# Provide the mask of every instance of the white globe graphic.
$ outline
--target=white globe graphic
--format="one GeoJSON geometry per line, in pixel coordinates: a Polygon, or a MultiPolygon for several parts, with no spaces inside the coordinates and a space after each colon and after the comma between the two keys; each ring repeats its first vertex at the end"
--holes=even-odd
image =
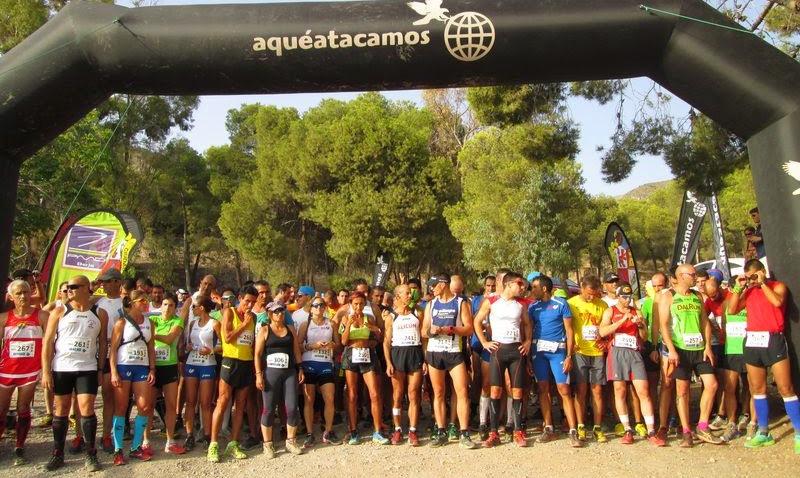
{"type": "Polygon", "coordinates": [[[493,24],[485,15],[475,12],[463,12],[449,18],[445,26],[444,40],[448,51],[457,59],[463,61],[475,61],[485,56],[492,48],[495,38],[495,30],[493,24]]]}
{"type": "Polygon", "coordinates": [[[700,217],[706,214],[707,208],[705,205],[699,203],[695,203],[693,207],[693,212],[696,217],[700,217]]]}

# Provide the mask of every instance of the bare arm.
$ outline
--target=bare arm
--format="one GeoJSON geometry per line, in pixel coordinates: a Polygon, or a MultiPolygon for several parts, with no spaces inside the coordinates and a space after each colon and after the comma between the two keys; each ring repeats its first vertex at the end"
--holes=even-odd
{"type": "Polygon", "coordinates": [[[255,370],[257,377],[262,377],[262,364],[261,357],[263,356],[265,340],[266,340],[266,335],[270,325],[265,325],[260,328],[258,336],[256,342],[254,351],[254,355],[255,359],[254,362],[255,370]]]}
{"type": "Polygon", "coordinates": [[[42,361],[43,378],[49,378],[49,384],[48,380],[44,380],[45,388],[52,389],[52,378],[51,374],[52,368],[52,362],[54,351],[54,344],[58,322],[63,315],[64,310],[59,308],[52,311],[48,319],[43,340],[42,361]]]}
{"type": "Polygon", "coordinates": [[[383,315],[383,320],[386,328],[385,329],[383,344],[384,355],[387,367],[387,369],[394,368],[391,359],[391,354],[392,328],[393,319],[392,315],[388,312],[384,310],[383,315]]]}
{"type": "Polygon", "coordinates": [[[169,335],[155,335],[155,340],[171,345],[183,332],[183,328],[175,324],[170,330],[169,335]]]}
{"type": "Polygon", "coordinates": [[[454,328],[454,332],[456,335],[470,337],[474,331],[471,309],[466,300],[462,300],[458,318],[456,322],[456,326],[454,328]]]}
{"type": "Polygon", "coordinates": [[[598,330],[601,336],[605,337],[614,333],[624,321],[619,321],[615,324],[612,324],[613,309],[609,307],[604,310],[600,324],[598,330]]]}

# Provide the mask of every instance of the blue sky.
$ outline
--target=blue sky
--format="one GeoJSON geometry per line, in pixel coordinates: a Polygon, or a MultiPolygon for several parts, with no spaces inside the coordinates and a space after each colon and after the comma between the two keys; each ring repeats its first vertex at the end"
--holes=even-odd
{"type": "MultiPolygon", "coordinates": [[[[609,146],[609,138],[616,128],[616,102],[602,106],[597,103],[578,98],[571,98],[568,103],[569,114],[580,127],[581,136],[579,141],[580,151],[578,159],[582,166],[586,181],[585,189],[592,194],[620,195],[642,184],[673,178],[672,174],[662,158],[646,156],[640,158],[629,178],[619,183],[609,184],[602,181],[600,158],[602,153],[596,151],[598,146],[609,146]]],[[[225,122],[227,111],[243,104],[258,103],[283,107],[293,107],[302,112],[317,105],[323,98],[334,98],[345,100],[354,98],[359,93],[336,93],[310,94],[212,96],[203,96],[194,117],[194,128],[187,132],[181,132],[195,149],[203,153],[208,147],[226,144],[228,140],[225,122]]],[[[160,0],[156,2],[145,0],[142,4],[175,5],[237,3],[274,3],[268,0],[160,0]]],[[[421,103],[420,91],[415,90],[382,92],[389,98],[395,100],[408,100],[421,103]]],[[[676,116],[685,116],[690,106],[674,98],[669,107],[676,116]]],[[[632,82],[634,89],[640,93],[648,90],[652,83],[649,79],[637,79],[632,82]]],[[[117,0],[118,5],[131,6],[131,0],[117,0]]],[[[634,101],[627,99],[628,110],[634,110],[634,101]]]]}

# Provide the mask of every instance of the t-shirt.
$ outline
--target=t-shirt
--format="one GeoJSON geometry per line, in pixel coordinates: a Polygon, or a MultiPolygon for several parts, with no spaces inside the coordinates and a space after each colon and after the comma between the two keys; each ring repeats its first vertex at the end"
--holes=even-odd
{"type": "Polygon", "coordinates": [[[567,301],[570,307],[573,320],[573,326],[578,353],[589,356],[601,356],[605,353],[597,347],[596,340],[600,338],[599,331],[599,327],[604,311],[609,307],[604,301],[596,298],[589,302],[585,302],[580,295],[576,295],[567,301]]]}
{"type": "Polygon", "coordinates": [[[308,322],[310,314],[303,309],[299,309],[293,312],[290,319],[292,323],[296,328],[299,331],[303,323],[308,322]]]}
{"type": "Polygon", "coordinates": [[[731,295],[730,291],[722,290],[721,289],[717,299],[713,299],[709,297],[705,300],[704,304],[709,314],[709,319],[714,321],[717,326],[716,328],[712,326],[712,330],[711,345],[718,345],[726,343],[724,335],[720,333],[723,317],[725,314],[725,302],[731,295]]]}
{"type": "Polygon", "coordinates": [[[562,343],[566,341],[566,333],[564,323],[564,319],[572,319],[572,313],[570,307],[563,298],[554,297],[547,301],[537,301],[530,304],[528,308],[528,314],[533,323],[533,340],[545,340],[562,343]]]}
{"type": "MultiPolygon", "coordinates": [[[[177,347],[180,336],[170,344],[156,340],[154,341],[156,360],[156,366],[167,365],[173,365],[177,363],[178,356],[177,351],[177,347]]],[[[183,321],[179,316],[174,316],[166,321],[162,315],[151,317],[155,325],[155,335],[168,335],[173,327],[177,326],[183,329],[183,321]]]]}
{"type": "MultiPolygon", "coordinates": [[[[786,307],[786,300],[784,300],[783,305],[779,308],[772,305],[767,299],[761,287],[753,287],[747,289],[740,300],[744,300],[747,308],[747,331],[768,332],[784,332],[785,326],[784,320],[786,307]]],[[[766,283],[768,287],[774,290],[780,281],[768,280],[766,283]]]]}
{"type": "Polygon", "coordinates": [[[652,343],[654,343],[654,338],[655,330],[657,326],[654,327],[653,322],[653,313],[654,297],[647,296],[641,303],[641,313],[645,320],[648,327],[649,332],[649,336],[648,340],[652,343]]]}

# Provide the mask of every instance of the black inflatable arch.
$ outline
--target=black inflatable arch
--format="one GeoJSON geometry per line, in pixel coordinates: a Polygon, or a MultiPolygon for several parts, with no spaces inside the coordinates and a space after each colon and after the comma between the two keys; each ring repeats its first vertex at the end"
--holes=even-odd
{"type": "MultiPolygon", "coordinates": [[[[185,95],[379,90],[599,79],[648,76],[747,141],[771,269],[795,291],[800,291],[800,243],[796,233],[800,218],[800,198],[792,194],[800,183],[783,169],[784,162],[800,160],[800,65],[754,35],[668,15],[653,15],[640,9],[639,0],[444,0],[440,6],[390,0],[357,2],[182,6],[131,8],[74,1],[48,23],[0,59],[0,277],[7,275],[19,164],[113,93],[185,95]]],[[[647,6],[714,23],[739,27],[700,0],[651,0],[647,6]]],[[[791,301],[791,343],[800,344],[796,303],[791,301]]]]}

